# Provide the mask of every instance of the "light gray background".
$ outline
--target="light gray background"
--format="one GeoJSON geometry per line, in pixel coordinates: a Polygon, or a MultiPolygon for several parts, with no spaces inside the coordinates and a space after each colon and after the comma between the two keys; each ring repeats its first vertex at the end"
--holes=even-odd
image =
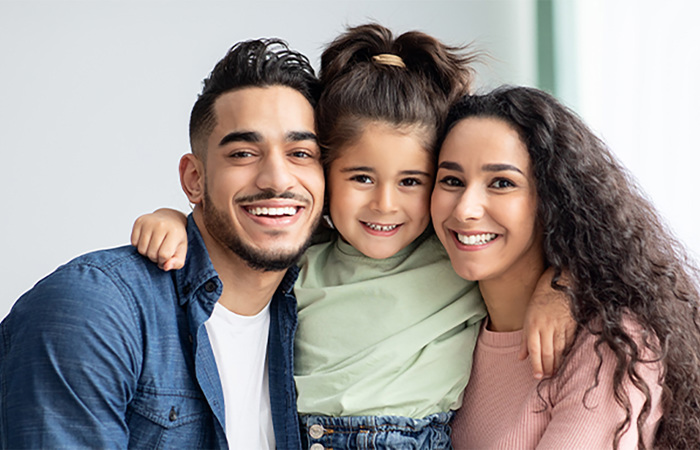
{"type": "MultiPolygon", "coordinates": [[[[180,156],[189,150],[187,131],[189,113],[204,78],[232,44],[239,40],[278,35],[309,56],[316,69],[322,47],[347,26],[376,20],[398,33],[413,29],[423,30],[454,46],[472,41],[492,55],[487,66],[479,66],[479,86],[493,86],[503,83],[535,85],[536,81],[535,0],[413,1],[160,1],[20,1],[0,1],[0,149],[4,168],[0,181],[4,199],[0,229],[0,318],[5,316],[16,299],[39,279],[73,257],[92,250],[127,244],[133,219],[162,205],[188,211],[188,204],[179,184],[177,167],[180,156]]],[[[695,189],[690,181],[681,188],[695,189]]],[[[673,225],[686,219],[680,216],[673,225]]]]}

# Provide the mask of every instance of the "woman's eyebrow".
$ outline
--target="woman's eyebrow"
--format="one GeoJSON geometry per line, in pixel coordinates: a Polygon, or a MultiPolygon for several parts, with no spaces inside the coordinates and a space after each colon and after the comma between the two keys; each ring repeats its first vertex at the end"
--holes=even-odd
{"type": "Polygon", "coordinates": [[[443,161],[438,165],[438,169],[439,168],[461,172],[463,172],[463,169],[461,165],[455,162],[449,161],[443,161]]]}
{"type": "Polygon", "coordinates": [[[498,164],[486,164],[481,167],[483,171],[491,172],[508,171],[515,171],[524,175],[524,173],[517,167],[510,164],[500,163],[498,164]]]}

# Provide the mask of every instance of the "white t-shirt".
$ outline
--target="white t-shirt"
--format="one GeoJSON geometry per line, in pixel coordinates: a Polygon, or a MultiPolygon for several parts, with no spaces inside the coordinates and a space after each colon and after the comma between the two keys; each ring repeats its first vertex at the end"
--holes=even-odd
{"type": "Polygon", "coordinates": [[[269,303],[261,312],[254,316],[240,316],[217,303],[211,316],[205,323],[217,365],[223,391],[225,406],[226,435],[230,449],[275,449],[275,442],[270,403],[267,363],[267,349],[270,320],[269,303]]]}

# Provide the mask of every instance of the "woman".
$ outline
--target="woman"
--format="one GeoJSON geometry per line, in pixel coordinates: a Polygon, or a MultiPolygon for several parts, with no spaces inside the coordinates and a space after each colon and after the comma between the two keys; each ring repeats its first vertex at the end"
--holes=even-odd
{"type": "Polygon", "coordinates": [[[602,142],[575,115],[546,93],[530,88],[501,88],[484,96],[466,96],[451,109],[441,150],[431,208],[433,223],[457,273],[465,279],[477,280],[490,316],[479,336],[471,380],[465,392],[464,403],[453,424],[455,448],[651,448],[700,448],[700,373],[697,272],[655,211],[602,142]],[[530,294],[543,271],[550,266],[557,275],[566,267],[568,280],[564,286],[554,278],[553,287],[566,293],[578,327],[574,343],[566,352],[560,369],[554,377],[538,382],[523,376],[523,365],[517,358],[517,347],[530,294]]]}

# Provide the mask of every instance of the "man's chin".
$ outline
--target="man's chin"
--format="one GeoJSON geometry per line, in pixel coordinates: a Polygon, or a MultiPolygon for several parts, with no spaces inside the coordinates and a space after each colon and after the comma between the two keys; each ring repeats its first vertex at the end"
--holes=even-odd
{"type": "Polygon", "coordinates": [[[230,249],[235,253],[252,269],[264,272],[277,272],[284,271],[297,264],[299,260],[308,246],[308,243],[295,251],[275,252],[263,251],[242,246],[230,249]]]}

